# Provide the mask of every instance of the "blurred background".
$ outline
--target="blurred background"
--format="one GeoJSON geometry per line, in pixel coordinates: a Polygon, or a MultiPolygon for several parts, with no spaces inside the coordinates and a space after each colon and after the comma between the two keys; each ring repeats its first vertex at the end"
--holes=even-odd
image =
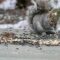
{"type": "Polygon", "coordinates": [[[32,15],[33,12],[40,9],[40,12],[43,14],[44,12],[49,12],[50,10],[52,10],[52,9],[60,9],[60,0],[0,0],[0,28],[12,28],[12,27],[14,28],[14,27],[17,28],[19,27],[22,26],[23,23],[24,23],[24,25],[23,26],[24,27],[24,25],[27,25],[28,23],[27,20],[29,19],[30,15],[32,15]],[[10,24],[11,24],[11,27],[10,24]],[[4,27],[1,27],[4,26],[4,27]],[[13,27],[13,26],[15,26],[13,27]],[[21,21],[21,22],[20,22],[21,21]],[[13,25],[12,25],[13,24],[13,25]]]}

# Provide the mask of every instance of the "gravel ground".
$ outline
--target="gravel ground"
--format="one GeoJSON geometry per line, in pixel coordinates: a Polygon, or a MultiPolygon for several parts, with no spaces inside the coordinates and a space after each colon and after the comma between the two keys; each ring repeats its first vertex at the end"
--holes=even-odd
{"type": "Polygon", "coordinates": [[[60,54],[60,50],[59,46],[57,47],[53,47],[41,46],[41,48],[32,47],[26,46],[14,45],[10,45],[10,44],[7,46],[6,47],[3,43],[1,46],[0,44],[0,60],[60,60],[60,56],[59,58],[60,54]]]}

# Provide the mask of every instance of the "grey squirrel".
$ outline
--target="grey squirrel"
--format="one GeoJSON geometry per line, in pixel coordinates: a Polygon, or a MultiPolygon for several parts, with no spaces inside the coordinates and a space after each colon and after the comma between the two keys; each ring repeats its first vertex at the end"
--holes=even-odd
{"type": "Polygon", "coordinates": [[[29,23],[32,29],[39,34],[45,32],[46,34],[55,34],[56,32],[55,30],[56,30],[56,24],[57,24],[57,15],[56,16],[54,14],[55,12],[54,12],[53,11],[50,13],[51,10],[52,10],[52,7],[50,5],[48,1],[48,0],[38,0],[36,2],[37,3],[37,10],[35,11],[30,15],[30,17],[29,17],[29,23]],[[56,18],[56,19],[55,18],[56,18]],[[56,21],[55,21],[56,20],[56,21]]]}

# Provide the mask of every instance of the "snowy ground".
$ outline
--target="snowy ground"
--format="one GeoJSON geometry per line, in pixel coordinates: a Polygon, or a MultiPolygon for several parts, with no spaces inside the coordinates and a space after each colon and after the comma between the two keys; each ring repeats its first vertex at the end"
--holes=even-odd
{"type": "Polygon", "coordinates": [[[3,1],[0,5],[0,9],[5,9],[3,10],[11,9],[15,9],[16,1],[17,0],[7,0],[3,1]]]}

